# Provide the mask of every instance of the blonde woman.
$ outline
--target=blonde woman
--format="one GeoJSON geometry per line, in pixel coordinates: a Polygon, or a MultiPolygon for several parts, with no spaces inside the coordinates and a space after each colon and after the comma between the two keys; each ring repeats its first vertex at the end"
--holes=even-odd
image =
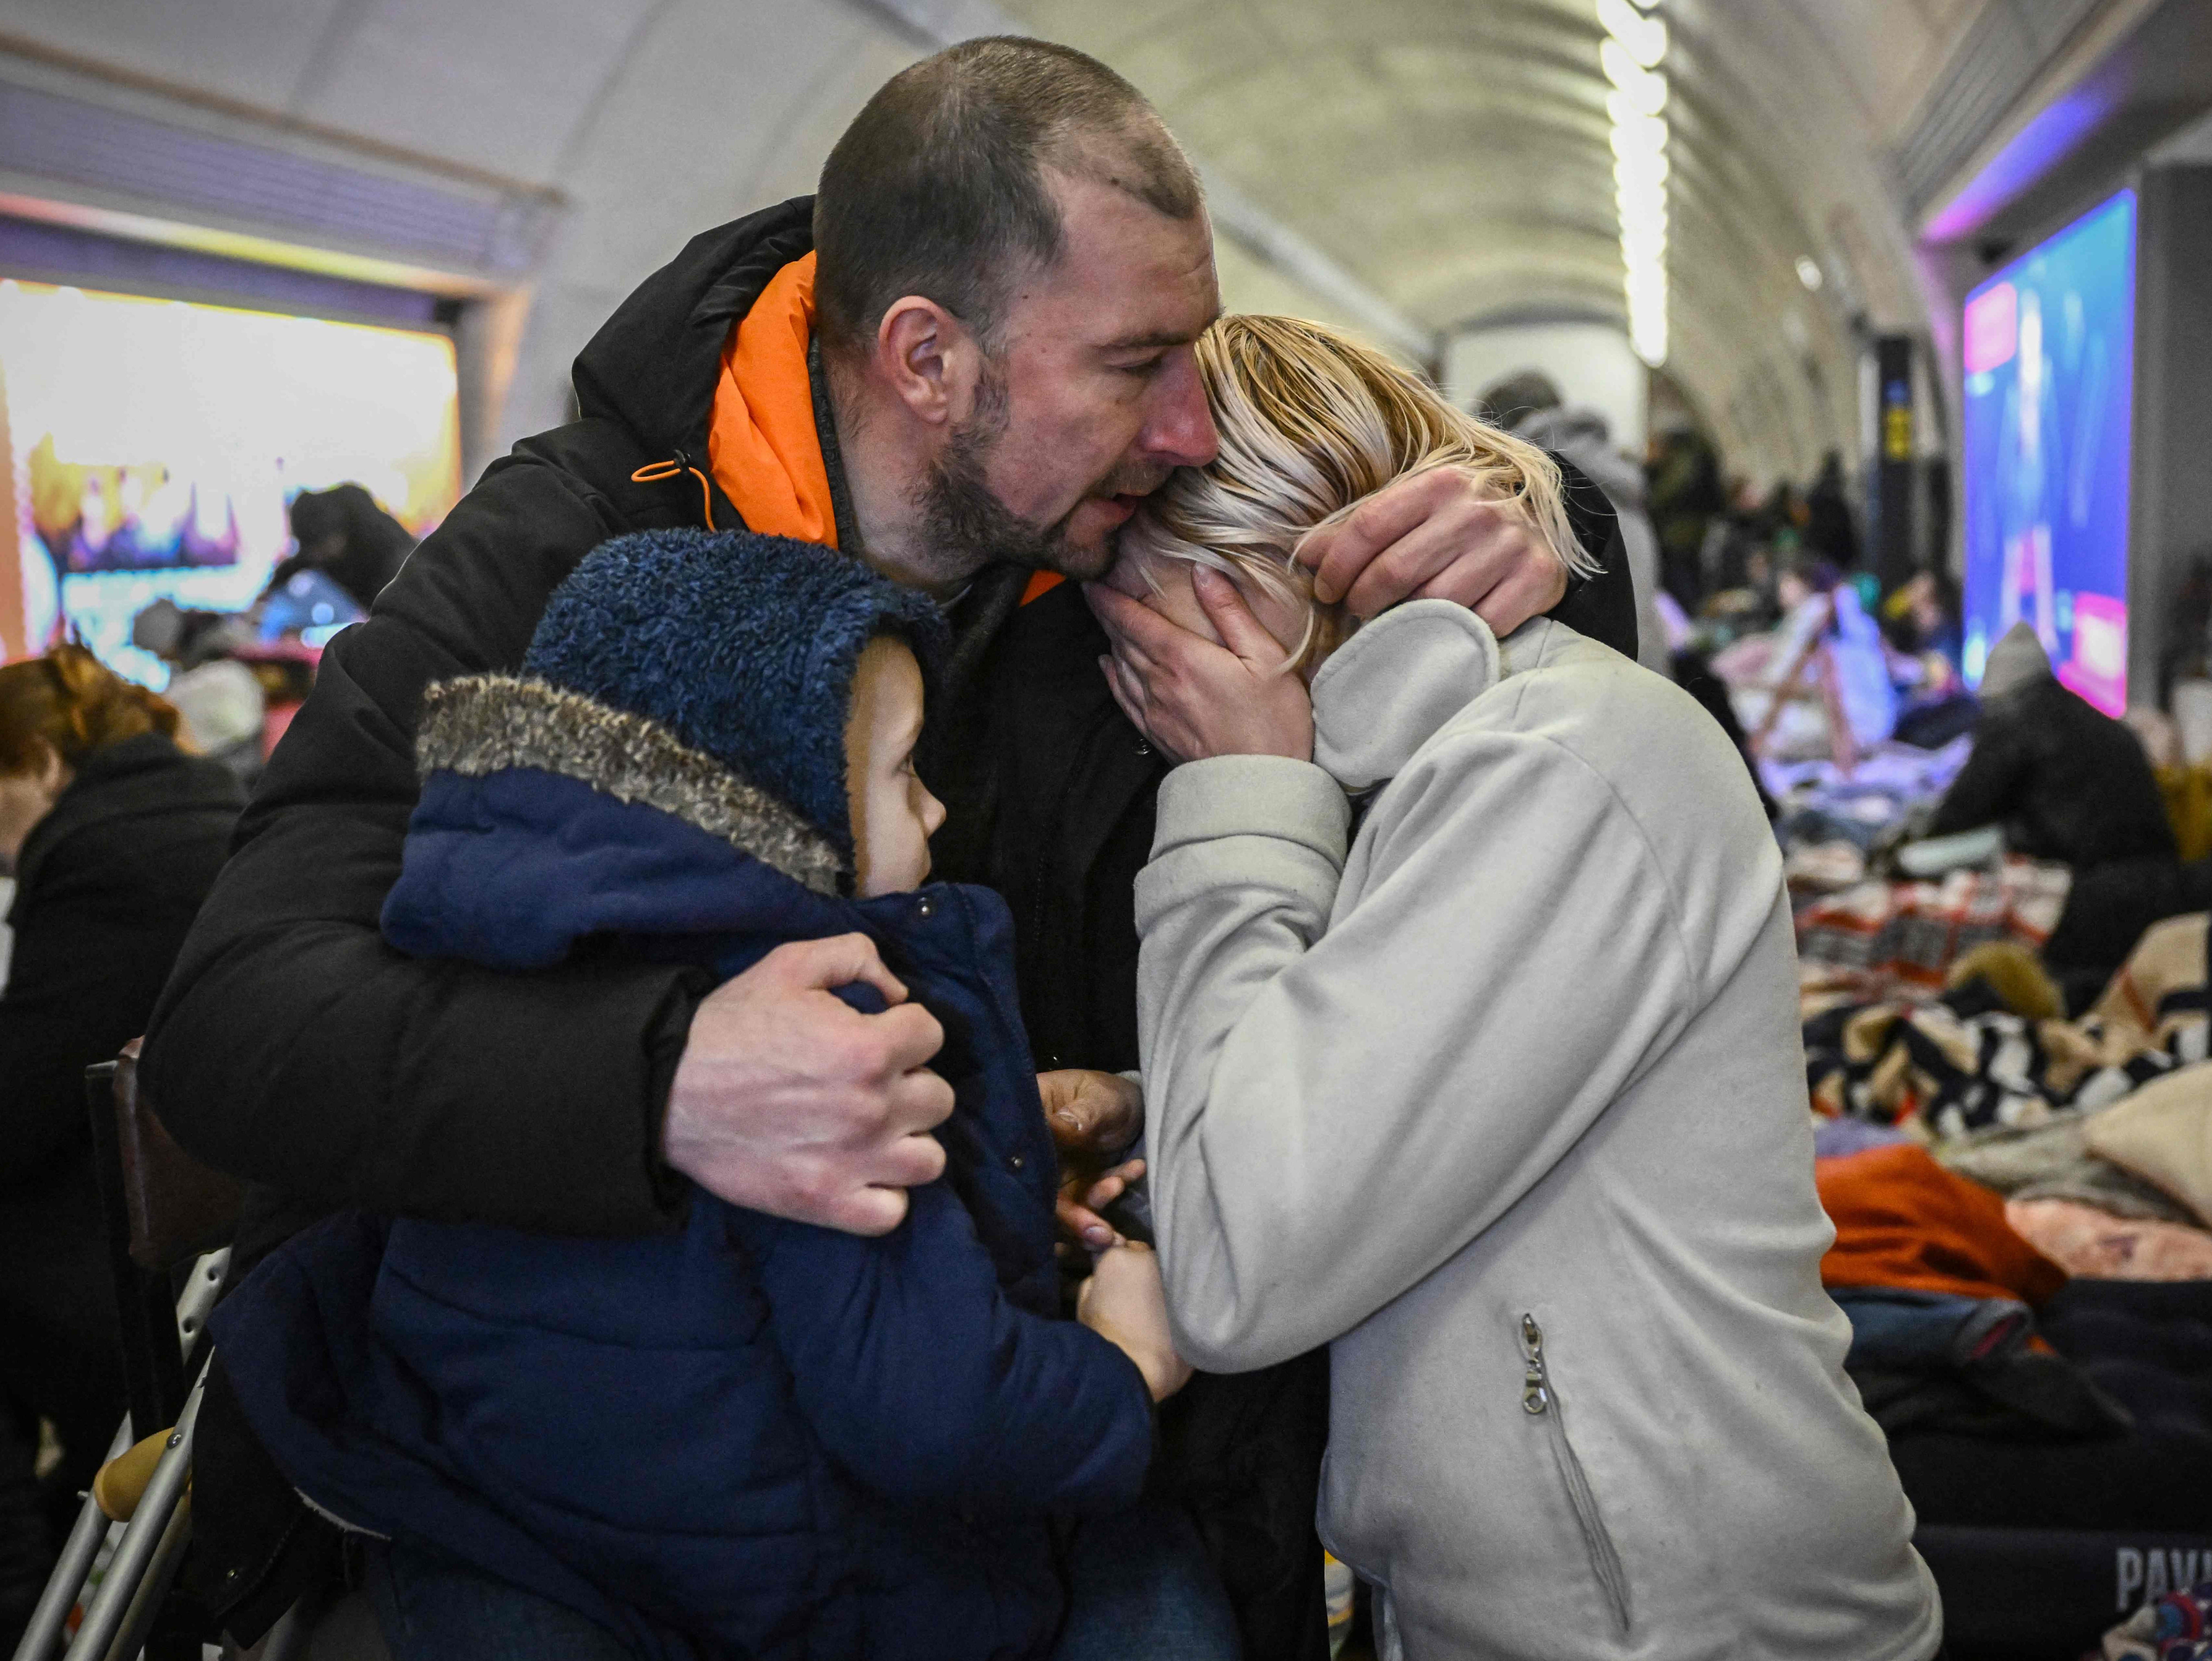
{"type": "Polygon", "coordinates": [[[1179,474],[1126,532],[1122,563],[1093,601],[1116,641],[1108,672],[1127,713],[1181,763],[1161,787],[1153,856],[1137,885],[1141,1017],[1155,1218],[1179,1348],[1203,1370],[1254,1369],[1325,1343],[1332,1348],[1332,1434],[1320,1515],[1324,1539],[1377,1588],[1385,1655],[1413,1658],[1790,1657],[1794,1661],[1923,1661],[1940,1646],[1939,1609],[1884,1442],[1844,1375],[1850,1329],[1818,1279],[1831,1232],[1816,1201],[1796,1019],[1792,934],[1778,853],[1740,759],[1711,718],[1668,683],[1553,621],[1538,618],[1502,641],[1462,606],[1417,599],[1358,629],[1313,600],[1292,555],[1301,538],[1406,472],[1444,462],[1482,469],[1564,551],[1557,471],[1540,453],[1454,411],[1425,385],[1327,329],[1281,319],[1226,318],[1199,348],[1222,447],[1215,464],[1179,474]],[[1209,689],[1157,671],[1162,631],[1178,623],[1223,643],[1209,689]]]}

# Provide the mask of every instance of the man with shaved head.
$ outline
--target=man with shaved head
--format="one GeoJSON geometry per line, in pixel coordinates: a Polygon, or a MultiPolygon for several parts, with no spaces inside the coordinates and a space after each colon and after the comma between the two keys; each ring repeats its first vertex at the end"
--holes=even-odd
{"type": "MultiPolygon", "coordinates": [[[[254,1183],[234,1272],[337,1208],[571,1234],[634,1235],[679,1227],[694,1184],[738,1205],[861,1234],[898,1228],[908,1188],[939,1179],[951,1091],[928,1068],[943,1034],[916,1006],[862,1015],[832,993],[872,970],[875,947],[861,935],[787,946],[720,986],[689,968],[586,955],[529,975],[402,956],[378,931],[416,795],[414,732],[426,684],[519,666],[550,593],[593,545],[625,532],[696,525],[799,538],[938,597],[956,642],[930,709],[921,770],[950,811],[934,851],[939,875],[995,886],[1014,909],[1026,1023],[1044,1067],[1046,1106],[1079,1122],[1108,1074],[1135,1064],[1133,883],[1164,764],[1121,715],[1096,665],[1107,643],[1079,588],[1110,563],[1115,531],[1175,468],[1205,465],[1218,445],[1192,346],[1219,310],[1210,229],[1195,173],[1143,97],[1103,64],[1043,41],[968,41],[908,69],[876,94],[828,157],[818,192],[701,234],[622,304],[575,362],[578,420],[525,441],[489,469],[323,661],[315,691],[276,751],[153,1024],[143,1068],[151,1098],[188,1148],[254,1183]]],[[[1275,1658],[1325,1653],[1311,1523],[1326,1373],[1296,1364],[1251,1383],[1202,1380],[1162,1431],[1201,1533],[1267,1542],[1221,1553],[1249,1653],[1275,1658]]],[[[1366,615],[1414,593],[1474,605],[1501,635],[1566,597],[1566,573],[1520,520],[1453,472],[1401,480],[1309,549],[1322,593],[1366,615]]],[[[204,1412],[193,1514],[202,1589],[234,1636],[249,1642],[334,1560],[334,1535],[301,1508],[245,1425],[218,1360],[204,1412]]],[[[597,1654],[607,1634],[515,1589],[420,1565],[404,1586],[382,1567],[387,1632],[409,1653],[597,1654]]],[[[1633,652],[1627,587],[1612,575],[1578,587],[1560,614],[1633,652]]],[[[1612,525],[1594,490],[1575,490],[1577,535],[1605,558],[1612,525]]],[[[1220,649],[1192,636],[1172,668],[1198,687],[1224,672],[1220,649]]],[[[1154,1646],[1125,1622],[1123,1656],[1221,1652],[1154,1646]]],[[[951,1633],[915,1637],[915,1656],[963,1653],[951,1633]]],[[[1146,1588],[1077,1586],[1093,1608],[1146,1588]]]]}

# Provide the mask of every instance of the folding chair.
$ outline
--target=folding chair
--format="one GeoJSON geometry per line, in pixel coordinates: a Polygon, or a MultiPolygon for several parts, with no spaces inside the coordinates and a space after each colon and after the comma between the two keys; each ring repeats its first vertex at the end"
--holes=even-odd
{"type": "Polygon", "coordinates": [[[200,1633],[155,1634],[190,1534],[188,1485],[207,1317],[221,1287],[243,1191],[235,1182],[192,1160],[168,1135],[137,1087],[139,1045],[135,1040],[117,1061],[88,1068],[87,1094],[103,1215],[120,1311],[129,1409],[15,1655],[15,1661],[52,1661],[104,1539],[119,1529],[109,1565],[66,1651],[67,1661],[124,1661],[147,1647],[153,1661],[175,1655],[198,1661],[200,1633]],[[191,1266],[178,1296],[173,1276],[188,1262],[191,1266]],[[131,1433],[137,1426],[153,1433],[134,1450],[131,1433]]]}

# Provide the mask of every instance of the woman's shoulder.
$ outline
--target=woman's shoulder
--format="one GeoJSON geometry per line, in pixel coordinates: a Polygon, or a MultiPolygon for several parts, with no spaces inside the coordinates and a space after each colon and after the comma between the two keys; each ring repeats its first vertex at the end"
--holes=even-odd
{"type": "Polygon", "coordinates": [[[1540,617],[1499,642],[1500,674],[1496,684],[1468,708],[1467,715],[1494,727],[1537,732],[1564,740],[1589,735],[1613,734],[1645,742],[1674,740],[1703,747],[1713,739],[1734,753],[1711,715],[1668,678],[1555,619],[1540,617]]]}
{"type": "Polygon", "coordinates": [[[1741,756],[1710,713],[1672,681],[1555,620],[1540,618],[1500,642],[1501,675],[1496,684],[1468,705],[1439,739],[1513,738],[1553,752],[1559,764],[1595,773],[1626,809],[1639,817],[1702,816],[1713,833],[1736,830],[1749,839],[1771,841],[1741,756]]]}

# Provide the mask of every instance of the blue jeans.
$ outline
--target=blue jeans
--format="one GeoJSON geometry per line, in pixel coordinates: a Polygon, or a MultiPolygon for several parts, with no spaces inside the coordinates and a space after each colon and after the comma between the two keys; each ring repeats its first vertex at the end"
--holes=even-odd
{"type": "Polygon", "coordinates": [[[562,1605],[402,1540],[370,1555],[366,1586],[394,1661],[632,1661],[631,1652],[613,1633],[562,1605]]]}
{"type": "MultiPolygon", "coordinates": [[[[1187,1514],[1178,1506],[1148,1503],[1127,1512],[1079,1524],[1070,1550],[1071,1609],[1051,1661],[1242,1661],[1241,1644],[1226,1594],[1187,1514]]],[[[630,1652],[614,1634],[559,1604],[402,1540],[371,1557],[367,1587],[395,1661],[630,1661],[630,1652]]]]}
{"type": "Polygon", "coordinates": [[[1147,1500],[1130,1511],[1079,1524],[1070,1550],[1071,1608],[1052,1661],[1240,1661],[1243,1648],[1227,1595],[1188,1513],[1178,1506],[1147,1500]]]}

